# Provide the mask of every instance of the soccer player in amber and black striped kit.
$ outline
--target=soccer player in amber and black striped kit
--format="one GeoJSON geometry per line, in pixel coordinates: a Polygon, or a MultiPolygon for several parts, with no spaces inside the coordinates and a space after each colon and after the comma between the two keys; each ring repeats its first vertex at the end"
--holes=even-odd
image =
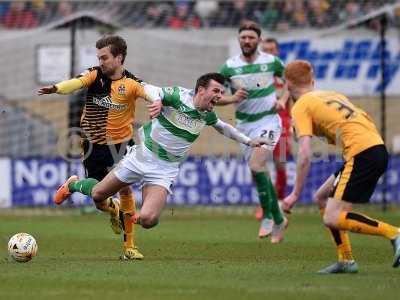
{"type": "MultiPolygon", "coordinates": [[[[127,53],[127,46],[125,41],[122,37],[113,35],[103,37],[96,42],[97,54],[99,66],[90,68],[76,78],[70,79],[51,86],[43,87],[37,91],[39,95],[56,93],[61,94],[68,94],[83,88],[87,88],[87,95],[84,109],[81,119],[81,127],[84,133],[82,144],[83,148],[83,163],[87,177],[94,178],[101,181],[118,161],[125,152],[125,148],[133,142],[133,125],[136,102],[138,98],[149,100],[141,80],[123,68],[123,64],[127,53]]],[[[138,250],[134,243],[134,231],[132,223],[128,221],[135,212],[135,202],[131,188],[127,186],[119,190],[120,204],[110,197],[105,205],[101,202],[95,202],[97,208],[110,214],[111,227],[116,234],[120,234],[124,229],[124,259],[142,259],[143,255],[138,250]]],[[[161,103],[155,102],[148,105],[151,117],[156,116],[161,109],[161,103]]],[[[54,199],[56,204],[60,204],[59,199],[54,199]]],[[[73,175],[71,180],[76,179],[73,175]]]]}
{"type": "Polygon", "coordinates": [[[308,61],[298,60],[287,64],[285,71],[285,77],[288,89],[295,103],[291,111],[299,146],[297,161],[297,174],[294,188],[291,194],[284,199],[283,204],[284,210],[289,211],[298,199],[305,182],[311,163],[311,139],[313,135],[324,137],[331,144],[340,144],[343,148],[344,166],[328,178],[316,193],[315,198],[319,205],[324,224],[328,229],[337,249],[338,257],[338,262],[319,271],[320,274],[344,273],[358,273],[358,266],[353,258],[348,231],[357,233],[382,236],[391,241],[394,249],[393,267],[398,267],[400,263],[400,233],[399,228],[359,213],[352,211],[352,204],[368,202],[381,175],[385,172],[388,162],[388,154],[383,141],[370,117],[362,110],[355,106],[343,95],[333,91],[314,90],[314,79],[312,66],[308,61]]]}

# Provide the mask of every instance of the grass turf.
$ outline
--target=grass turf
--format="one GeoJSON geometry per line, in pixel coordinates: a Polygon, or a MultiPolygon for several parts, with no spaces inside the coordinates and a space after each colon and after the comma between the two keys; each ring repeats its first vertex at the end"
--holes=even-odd
{"type": "MultiPolygon", "coordinates": [[[[167,209],[158,227],[150,230],[137,229],[137,240],[146,260],[129,262],[119,261],[118,257],[121,252],[121,236],[113,235],[103,214],[81,215],[68,213],[59,215],[21,214],[13,212],[0,214],[0,299],[22,299],[28,296],[32,299],[119,299],[124,296],[133,299],[301,299],[398,299],[398,282],[400,269],[392,269],[392,250],[389,242],[382,238],[351,234],[353,250],[360,267],[360,273],[355,275],[337,275],[323,276],[315,274],[317,270],[335,261],[336,257],[335,251],[316,211],[303,211],[292,215],[285,241],[279,245],[271,245],[268,240],[256,240],[258,225],[250,214],[238,214],[230,212],[207,210],[174,209],[173,215],[167,209]],[[36,238],[39,246],[38,256],[28,263],[16,263],[7,258],[7,242],[9,237],[16,232],[29,232],[36,238]]],[[[385,214],[374,212],[368,214],[395,224],[400,214],[396,211],[390,211],[385,214]]]]}

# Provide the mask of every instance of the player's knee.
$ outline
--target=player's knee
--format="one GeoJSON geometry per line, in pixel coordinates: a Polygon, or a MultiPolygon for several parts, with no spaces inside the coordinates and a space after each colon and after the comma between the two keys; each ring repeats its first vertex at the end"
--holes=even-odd
{"type": "Polygon", "coordinates": [[[105,211],[107,210],[107,206],[105,201],[99,201],[101,202],[97,201],[98,202],[94,201],[95,206],[98,210],[105,211]]]}
{"type": "Polygon", "coordinates": [[[250,161],[249,163],[249,167],[252,172],[255,173],[261,172],[265,171],[265,168],[266,164],[264,164],[258,161],[250,161]]]}
{"type": "Polygon", "coordinates": [[[141,213],[140,218],[140,222],[143,228],[149,229],[157,225],[159,221],[158,217],[156,214],[150,213],[144,213],[146,214],[141,213]]]}
{"type": "Polygon", "coordinates": [[[143,228],[148,229],[155,227],[158,223],[158,219],[141,219],[141,224],[143,228]]]}
{"type": "Polygon", "coordinates": [[[324,225],[331,228],[335,228],[337,224],[336,219],[337,221],[336,215],[330,212],[328,212],[326,211],[323,216],[323,221],[324,225]]]}
{"type": "Polygon", "coordinates": [[[91,196],[97,208],[99,208],[98,205],[101,206],[101,205],[107,197],[106,196],[103,192],[95,187],[94,187],[92,191],[91,196]]]}
{"type": "Polygon", "coordinates": [[[313,202],[319,204],[317,205],[321,208],[325,207],[325,205],[326,199],[319,194],[320,193],[315,193],[313,196],[313,202]]]}
{"type": "Polygon", "coordinates": [[[128,186],[124,187],[119,191],[120,196],[121,195],[130,195],[132,192],[131,188],[128,186]]]}

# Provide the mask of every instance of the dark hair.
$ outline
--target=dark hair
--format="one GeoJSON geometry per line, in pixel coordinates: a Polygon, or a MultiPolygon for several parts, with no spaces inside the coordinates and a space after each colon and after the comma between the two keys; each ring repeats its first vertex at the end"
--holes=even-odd
{"type": "Polygon", "coordinates": [[[264,42],[270,43],[274,43],[276,46],[278,50],[279,48],[279,44],[277,40],[278,39],[272,38],[268,38],[264,39],[264,42]]]}
{"type": "Polygon", "coordinates": [[[105,35],[96,42],[96,47],[97,49],[101,49],[105,47],[110,46],[110,51],[111,53],[114,57],[120,54],[122,55],[122,65],[124,62],[125,58],[127,54],[127,45],[125,40],[121,37],[117,35],[105,35]]]}
{"type": "Polygon", "coordinates": [[[240,26],[238,31],[239,35],[243,30],[251,30],[257,33],[258,37],[262,36],[261,35],[261,28],[259,24],[253,21],[250,21],[246,20],[248,21],[243,21],[240,26]]]}
{"type": "Polygon", "coordinates": [[[225,79],[223,75],[219,73],[206,73],[198,78],[196,84],[195,90],[195,94],[197,94],[199,87],[203,87],[206,88],[208,87],[211,80],[217,81],[219,83],[223,85],[225,83],[225,79]]]}

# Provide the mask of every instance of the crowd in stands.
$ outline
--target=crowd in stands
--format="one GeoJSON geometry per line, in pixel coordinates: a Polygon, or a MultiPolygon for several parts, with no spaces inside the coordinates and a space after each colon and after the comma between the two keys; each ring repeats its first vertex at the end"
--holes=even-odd
{"type": "MultiPolygon", "coordinates": [[[[69,15],[75,12],[83,10],[94,10],[99,11],[106,16],[122,25],[140,28],[165,28],[182,29],[212,27],[236,27],[244,20],[253,20],[258,22],[265,28],[270,30],[285,31],[293,29],[312,28],[320,29],[342,24],[342,23],[367,14],[386,4],[394,4],[395,0],[277,0],[262,1],[258,0],[206,0],[144,1],[120,1],[116,0],[104,1],[68,1],[64,0],[56,1],[34,0],[30,1],[0,1],[0,28],[7,29],[23,29],[34,28],[69,15]]],[[[390,22],[395,25],[400,16],[400,10],[394,12],[395,19],[390,22]]],[[[372,21],[367,26],[378,30],[379,22],[372,21]]]]}

